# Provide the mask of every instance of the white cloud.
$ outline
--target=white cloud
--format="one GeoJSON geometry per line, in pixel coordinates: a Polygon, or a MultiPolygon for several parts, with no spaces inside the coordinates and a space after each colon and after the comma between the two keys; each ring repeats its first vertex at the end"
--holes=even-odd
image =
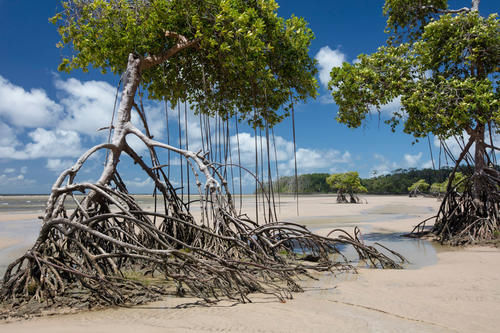
{"type": "Polygon", "coordinates": [[[62,129],[76,131],[89,135],[94,136],[98,134],[97,129],[109,126],[112,116],[115,97],[116,93],[116,89],[106,82],[102,81],[91,81],[83,82],[73,78],[64,81],[56,77],[55,85],[61,95],[60,103],[64,106],[66,115],[57,126],[62,129]]]}
{"type": "MultiPolygon", "coordinates": [[[[297,158],[297,168],[299,173],[316,172],[322,170],[328,170],[334,168],[339,164],[347,164],[352,162],[352,158],[350,152],[346,151],[343,153],[334,149],[315,149],[298,147],[296,156],[297,158]]],[[[275,136],[276,152],[276,159],[279,165],[279,171],[281,176],[290,175],[294,173],[295,161],[293,150],[293,142],[285,139],[279,136],[275,136]]],[[[239,134],[239,141],[241,161],[241,165],[249,169],[253,172],[255,167],[255,136],[247,132],[243,132],[239,134]]],[[[263,162],[267,164],[266,139],[264,136],[257,136],[257,147],[259,154],[259,165],[263,162]],[[264,161],[260,161],[260,145],[261,139],[264,146],[264,161]]],[[[238,164],[238,138],[235,134],[231,139],[232,154],[234,163],[238,164]]],[[[270,156],[273,164],[275,159],[274,147],[270,141],[270,156]]]]}
{"type": "MultiPolygon", "coordinates": [[[[299,148],[297,151],[297,166],[300,171],[300,173],[304,173],[320,169],[329,168],[336,164],[345,164],[351,162],[351,155],[347,150],[343,155],[340,151],[331,149],[327,150],[322,150],[299,148]]],[[[294,167],[294,160],[292,155],[288,163],[289,168],[294,167]]]]}
{"type": "Polygon", "coordinates": [[[394,99],[388,103],[384,105],[383,105],[378,109],[374,107],[370,107],[370,113],[374,114],[379,113],[379,111],[382,116],[392,117],[392,115],[396,112],[400,111],[402,107],[401,102],[401,96],[399,96],[394,99]]]}
{"type": "Polygon", "coordinates": [[[2,146],[3,147],[16,146],[20,144],[21,143],[17,140],[16,135],[14,131],[11,127],[4,123],[0,121],[0,150],[2,146]]]}
{"type": "Polygon", "coordinates": [[[404,160],[405,158],[406,164],[410,167],[416,167],[418,164],[422,156],[422,152],[419,152],[419,153],[415,155],[407,154],[404,155],[404,160]]]}
{"type": "Polygon", "coordinates": [[[330,73],[333,67],[338,67],[342,66],[342,63],[346,61],[346,57],[339,49],[333,50],[328,46],[323,46],[316,55],[315,58],[318,62],[319,68],[319,75],[320,81],[326,88],[330,79],[330,73]]]}
{"type": "MultiPolygon", "coordinates": [[[[462,151],[463,147],[468,143],[470,137],[464,130],[461,136],[451,137],[443,141],[443,142],[452,154],[455,160],[459,157],[462,151]]],[[[499,147],[500,145],[500,134],[492,133],[493,137],[492,138],[494,146],[499,147]]],[[[436,135],[433,142],[435,147],[440,148],[441,146],[441,141],[436,135]]],[[[472,144],[471,149],[470,147],[469,153],[474,157],[475,151],[475,144],[472,144]]],[[[490,144],[490,139],[489,134],[486,134],[485,141],[486,143],[490,144]]],[[[444,161],[453,164],[453,162],[448,160],[444,159],[444,161]]],[[[497,159],[500,154],[496,152],[497,159]]],[[[487,149],[488,153],[491,150],[487,149]]]]}
{"type": "Polygon", "coordinates": [[[50,99],[42,89],[34,89],[27,91],[22,88],[11,83],[0,75],[0,116],[4,117],[13,125],[20,127],[26,127],[31,128],[43,126],[52,126],[59,116],[62,109],[60,105],[50,99]]]}
{"type": "Polygon", "coordinates": [[[332,95],[330,94],[324,94],[319,97],[319,102],[322,104],[334,104],[335,102],[332,95]]]}
{"type": "Polygon", "coordinates": [[[373,157],[378,163],[371,168],[370,171],[370,175],[373,176],[377,176],[389,174],[392,171],[398,168],[398,164],[394,162],[391,162],[384,156],[380,154],[376,153],[374,153],[373,157]]]}
{"type": "Polygon", "coordinates": [[[434,166],[432,160],[430,160],[422,164],[422,168],[426,169],[431,168],[435,167],[434,166]]]}
{"type": "Polygon", "coordinates": [[[70,167],[74,164],[74,161],[70,160],[52,159],[48,159],[46,165],[47,168],[52,171],[58,173],[70,167]]]}
{"type": "Polygon", "coordinates": [[[14,173],[16,169],[12,168],[6,168],[4,171],[4,173],[8,174],[13,173],[14,173]]]}
{"type": "Polygon", "coordinates": [[[36,183],[35,182],[35,181],[31,179],[26,179],[24,175],[22,174],[15,175],[7,174],[1,174],[0,177],[0,186],[4,187],[15,186],[24,186],[32,184],[36,183]]]}
{"type": "Polygon", "coordinates": [[[144,179],[142,179],[138,177],[137,177],[132,180],[128,180],[124,182],[127,186],[128,187],[145,188],[150,188],[153,186],[153,182],[152,179],[148,177],[144,179]]]}
{"type": "Polygon", "coordinates": [[[59,130],[47,130],[42,128],[38,128],[27,135],[33,140],[28,143],[20,150],[19,150],[12,146],[0,146],[0,158],[6,158],[22,160],[29,159],[33,159],[45,157],[51,158],[60,157],[71,157],[78,156],[82,151],[79,134],[73,131],[59,130]]]}
{"type": "MultiPolygon", "coordinates": [[[[461,137],[451,137],[443,141],[443,143],[449,150],[456,160],[462,152],[462,148],[466,145],[469,140],[470,136],[464,131],[461,137]]],[[[441,141],[436,135],[434,138],[434,146],[440,148],[441,146],[441,141]]],[[[473,143],[469,152],[473,155],[474,155],[475,147],[473,143]]]]}

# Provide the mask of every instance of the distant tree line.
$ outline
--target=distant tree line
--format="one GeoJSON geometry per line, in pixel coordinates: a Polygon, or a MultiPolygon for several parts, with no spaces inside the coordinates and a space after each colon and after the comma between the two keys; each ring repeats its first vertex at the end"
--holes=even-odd
{"type": "MultiPolygon", "coordinates": [[[[362,179],[362,184],[367,188],[368,193],[377,194],[408,194],[411,187],[418,181],[423,180],[428,184],[443,183],[447,180],[449,175],[452,171],[452,168],[445,167],[443,168],[434,170],[429,168],[427,169],[397,169],[389,174],[371,178],[362,179]]],[[[464,175],[471,175],[473,171],[470,167],[462,166],[457,169],[464,175]]]]}
{"type": "MultiPolygon", "coordinates": [[[[326,182],[326,178],[331,175],[327,173],[314,173],[312,174],[305,174],[299,175],[297,179],[298,193],[332,193],[334,192],[326,182]]],[[[286,176],[284,177],[280,177],[278,181],[273,181],[273,191],[281,193],[295,193],[295,176],[286,176]]]]}
{"type": "MultiPolygon", "coordinates": [[[[397,169],[388,174],[370,178],[361,179],[361,185],[365,187],[370,194],[408,194],[411,186],[418,181],[423,179],[427,184],[444,183],[452,170],[452,168],[445,167],[437,170],[431,169],[397,169]]],[[[330,175],[326,173],[299,174],[297,181],[298,185],[297,193],[333,193],[337,192],[328,185],[325,179],[330,175]]],[[[279,181],[273,181],[273,189],[275,193],[295,193],[295,177],[290,176],[280,177],[279,181]]],[[[460,166],[457,171],[461,172],[465,176],[471,175],[473,170],[465,166],[460,166]]]]}

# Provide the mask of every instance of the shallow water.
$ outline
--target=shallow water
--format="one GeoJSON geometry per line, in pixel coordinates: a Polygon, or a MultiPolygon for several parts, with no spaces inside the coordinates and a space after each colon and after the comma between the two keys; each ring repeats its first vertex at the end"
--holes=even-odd
{"type": "MultiPolygon", "coordinates": [[[[407,238],[395,233],[382,233],[375,229],[377,222],[406,219],[422,215],[429,215],[433,210],[429,207],[389,204],[363,210],[360,214],[344,216],[317,216],[297,217],[286,220],[303,224],[313,231],[337,228],[351,228],[356,225],[362,224],[365,231],[361,239],[367,244],[371,245],[377,242],[403,255],[409,262],[406,267],[412,269],[435,264],[437,260],[437,251],[442,250],[438,245],[424,240],[407,238]]],[[[19,220],[5,221],[0,223],[0,241],[4,240],[5,245],[0,247],[0,275],[4,272],[8,264],[33,244],[40,230],[40,220],[34,219],[22,219],[21,214],[30,212],[41,213],[46,203],[47,196],[0,196],[0,214],[20,214],[19,220]]],[[[154,205],[154,197],[150,195],[136,195],[136,200],[146,209],[152,209],[154,205]]],[[[342,250],[356,265],[356,254],[351,247],[346,247],[342,250]]],[[[254,201],[254,196],[244,196],[242,204],[247,205],[254,201]]],[[[197,204],[192,204],[193,214],[199,209],[197,204]]],[[[239,198],[234,198],[237,203],[239,198]]],[[[378,250],[388,252],[380,248],[378,250]]]]}
{"type": "Polygon", "coordinates": [[[41,221],[37,219],[20,219],[18,220],[4,221],[0,223],[0,240],[5,240],[8,245],[4,247],[0,247],[0,277],[4,273],[8,265],[14,260],[24,254],[26,250],[32,246],[38,236],[41,226],[41,221]]]}
{"type": "MultiPolygon", "coordinates": [[[[379,222],[408,219],[423,215],[430,215],[434,210],[430,207],[403,205],[396,205],[388,204],[364,210],[359,215],[337,216],[301,217],[290,219],[290,221],[301,223],[307,226],[311,231],[316,232],[320,230],[338,228],[350,228],[363,223],[363,229],[368,230],[361,234],[361,240],[368,245],[374,245],[380,251],[386,254],[390,257],[395,259],[397,258],[381,247],[374,244],[379,243],[388,248],[400,254],[409,261],[403,265],[407,269],[417,269],[424,266],[432,265],[437,263],[437,252],[448,248],[425,240],[403,237],[403,233],[387,233],[376,231],[376,224],[379,222]]],[[[355,264],[358,263],[356,251],[350,246],[344,246],[341,251],[355,264]]],[[[364,262],[359,265],[365,266],[364,262]]]]}
{"type": "Polygon", "coordinates": [[[0,214],[4,213],[17,212],[39,212],[43,211],[47,201],[48,196],[44,195],[35,196],[0,196],[0,214]]]}

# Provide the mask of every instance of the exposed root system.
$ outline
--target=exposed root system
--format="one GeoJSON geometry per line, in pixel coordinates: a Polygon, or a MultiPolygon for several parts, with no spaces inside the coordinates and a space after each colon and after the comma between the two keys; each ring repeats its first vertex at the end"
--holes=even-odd
{"type": "Polygon", "coordinates": [[[425,226],[428,220],[422,222],[414,228],[410,236],[420,236],[429,234],[433,234],[442,244],[457,245],[464,245],[488,242],[500,236],[500,196],[498,172],[492,169],[487,169],[487,172],[482,175],[475,174],[467,180],[463,192],[459,192],[454,188],[450,188],[443,199],[434,225],[431,230],[426,230],[425,226]],[[480,187],[480,196],[474,195],[474,186],[480,187]]]}
{"type": "Polygon", "coordinates": [[[259,226],[249,219],[236,215],[227,196],[208,190],[201,207],[205,218],[198,222],[185,208],[170,185],[165,187],[170,191],[164,197],[165,208],[163,213],[147,212],[142,210],[131,195],[126,193],[119,177],[114,177],[114,187],[82,183],[61,187],[51,199],[54,205],[48,208],[49,217],[44,223],[34,246],[9,266],[5,274],[1,291],[1,301],[9,304],[10,315],[24,314],[23,305],[38,302],[56,305],[61,302],[68,304],[78,301],[90,306],[109,304],[137,304],[160,297],[173,288],[178,295],[189,294],[211,302],[223,296],[247,303],[251,292],[271,293],[282,301],[292,297],[292,292],[302,290],[294,278],[312,271],[340,271],[353,269],[339,251],[339,247],[349,245],[355,248],[360,257],[374,267],[393,268],[400,267],[395,261],[372,247],[362,244],[356,235],[352,236],[338,229],[330,237],[321,237],[310,232],[306,227],[292,223],[276,222],[259,226]],[[91,190],[86,196],[78,198],[74,192],[91,190]],[[76,203],[74,211],[65,209],[66,202],[76,203]],[[306,255],[310,261],[298,260],[306,255]]]}
{"type": "MultiPolygon", "coordinates": [[[[301,290],[296,278],[300,276],[310,276],[311,271],[341,271],[353,269],[340,251],[341,246],[353,246],[359,256],[371,266],[385,268],[400,268],[399,264],[388,256],[401,258],[381,245],[387,255],[361,242],[356,232],[353,237],[338,229],[327,237],[312,234],[306,227],[292,223],[277,222],[271,213],[272,205],[268,203],[269,219],[260,225],[244,215],[237,213],[220,163],[213,163],[207,159],[208,152],[194,152],[171,146],[153,139],[149,131],[143,106],[134,101],[141,78],[140,72],[151,66],[151,58],[143,59],[131,54],[123,78],[124,85],[115,125],[109,127],[114,130],[110,142],[91,148],[70,168],[62,173],[55,183],[48,201],[40,234],[32,248],[7,267],[0,290],[0,300],[3,306],[2,317],[38,313],[40,309],[61,306],[93,307],[101,305],[143,303],[173,292],[178,295],[189,294],[209,302],[225,297],[248,303],[250,293],[257,292],[272,294],[282,301],[292,297],[292,292],[301,290]],[[151,179],[155,185],[155,207],[152,212],[143,210],[129,193],[117,170],[121,154],[127,154],[151,179]],[[190,200],[178,195],[164,169],[169,166],[161,164],[156,153],[156,148],[177,153],[191,170],[197,186],[199,200],[190,200]],[[96,184],[75,182],[75,178],[86,161],[99,150],[106,150],[107,162],[96,184]],[[149,150],[151,162],[146,163],[126,142],[127,135],[138,137],[149,150]],[[137,111],[144,125],[144,133],[131,123],[131,110],[137,111]],[[196,215],[191,209],[195,201],[200,206],[196,215]]],[[[188,45],[181,40],[174,49],[178,52],[188,45]]],[[[230,164],[226,155],[223,165],[230,164]]]]}

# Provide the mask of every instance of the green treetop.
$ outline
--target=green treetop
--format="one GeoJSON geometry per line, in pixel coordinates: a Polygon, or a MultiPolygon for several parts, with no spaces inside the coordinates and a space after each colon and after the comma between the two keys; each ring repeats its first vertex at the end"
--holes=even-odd
{"type": "Polygon", "coordinates": [[[250,123],[260,126],[267,120],[272,126],[288,115],[288,106],[291,101],[303,100],[316,96],[315,61],[308,56],[309,44],[314,37],[303,18],[293,17],[285,20],[277,15],[278,4],[272,0],[72,0],[63,2],[64,10],[50,20],[57,26],[63,40],[57,45],[65,50],[66,55],[59,66],[60,70],[69,71],[80,68],[86,71],[91,67],[119,74],[125,73],[129,53],[143,59],[141,66],[141,85],[150,98],[169,101],[175,105],[179,100],[191,102],[197,111],[219,115],[225,118],[237,112],[241,118],[247,118],[250,123]]]}
{"type": "Polygon", "coordinates": [[[408,189],[409,192],[425,192],[429,189],[430,185],[423,179],[421,179],[411,185],[408,189]]]}
{"type": "Polygon", "coordinates": [[[489,145],[484,142],[485,126],[489,125],[495,131],[500,123],[498,77],[500,58],[500,30],[497,13],[485,18],[480,16],[478,11],[473,9],[447,10],[447,0],[387,0],[383,10],[387,18],[387,31],[389,35],[387,44],[371,55],[358,55],[359,62],[354,64],[344,63],[342,67],[332,69],[330,85],[334,99],[339,106],[337,120],[351,127],[358,127],[373,109],[377,109],[396,98],[401,97],[401,108],[387,122],[394,129],[400,122],[404,122],[404,131],[418,138],[432,133],[442,139],[467,132],[471,138],[471,143],[476,142],[477,157],[484,159],[484,149],[489,145]]]}
{"type": "Polygon", "coordinates": [[[367,192],[367,189],[361,184],[361,180],[359,176],[358,172],[348,172],[344,173],[332,174],[326,178],[327,184],[334,190],[336,190],[338,194],[337,199],[338,202],[348,202],[355,203],[360,201],[355,194],[362,192],[367,192]],[[349,202],[345,196],[345,195],[349,193],[350,199],[349,202]]]}
{"type": "Polygon", "coordinates": [[[454,157],[457,167],[464,161],[474,165],[474,173],[467,191],[450,193],[451,196],[463,196],[459,198],[445,197],[451,203],[442,206],[433,230],[442,240],[457,244],[476,239],[490,239],[500,227],[499,204],[500,200],[499,184],[500,174],[492,165],[496,160],[492,157],[500,148],[494,146],[493,135],[499,132],[500,118],[499,101],[500,27],[497,13],[483,18],[479,13],[479,0],[472,0],[471,8],[449,9],[447,0],[385,0],[384,11],[387,21],[388,42],[371,55],[359,55],[356,64],[344,63],[342,67],[332,69],[329,86],[338,108],[337,120],[351,127],[359,127],[365,120],[368,114],[397,98],[401,99],[401,108],[386,121],[394,132],[399,123],[403,125],[404,132],[413,135],[416,139],[433,134],[442,140],[455,136],[468,136],[459,157],[454,157]],[[458,204],[471,209],[454,209],[458,204]],[[487,154],[486,149],[492,149],[491,154],[487,154]],[[482,224],[475,224],[478,219],[482,224]]]}
{"type": "MultiPolygon", "coordinates": [[[[467,180],[467,178],[464,174],[460,172],[456,172],[453,178],[451,185],[451,189],[459,192],[463,192],[465,189],[465,184],[467,180]]],[[[450,181],[451,177],[451,174],[444,182],[440,183],[433,183],[430,189],[431,192],[440,194],[448,192],[447,191],[448,185],[450,181]]]]}

